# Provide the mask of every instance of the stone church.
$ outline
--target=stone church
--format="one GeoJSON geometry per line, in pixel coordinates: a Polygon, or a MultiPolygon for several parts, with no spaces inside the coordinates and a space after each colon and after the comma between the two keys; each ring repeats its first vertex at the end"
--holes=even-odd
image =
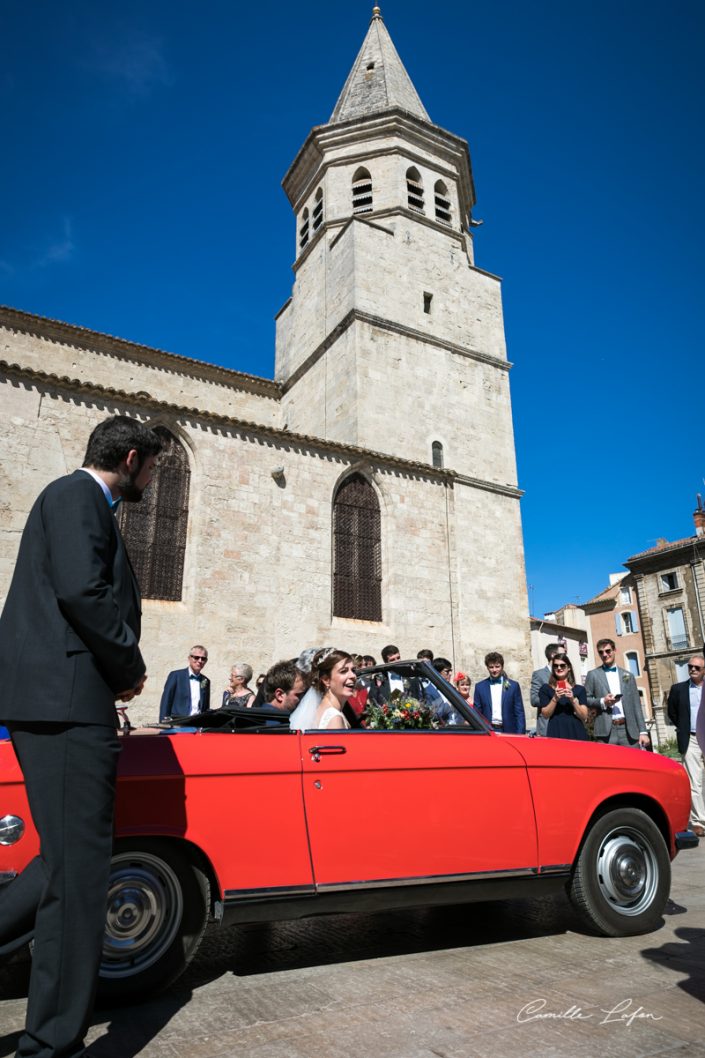
{"type": "Polygon", "coordinates": [[[132,415],[159,430],[167,444],[158,475],[142,504],[124,507],[121,525],[144,593],[143,648],[150,676],[143,698],[130,712],[138,721],[154,720],[167,671],[185,665],[189,646],[200,642],[209,648],[214,704],[218,703],[232,662],[247,661],[257,672],[307,646],[333,644],[376,656],[392,640],[407,657],[428,646],[477,678],[485,676],[482,660],[488,649],[502,649],[510,674],[525,681],[530,665],[527,595],[500,281],[474,262],[471,212],[475,198],[468,143],[431,121],[401,61],[376,7],[366,36],[328,123],[312,129],[282,182],[293,211],[296,243],[292,296],[277,314],[275,380],[255,377],[9,308],[0,309],[0,385],[2,448],[0,499],[0,602],[7,591],[22,527],[35,496],[48,481],[80,465],[89,431],[106,415],[132,415]]]}

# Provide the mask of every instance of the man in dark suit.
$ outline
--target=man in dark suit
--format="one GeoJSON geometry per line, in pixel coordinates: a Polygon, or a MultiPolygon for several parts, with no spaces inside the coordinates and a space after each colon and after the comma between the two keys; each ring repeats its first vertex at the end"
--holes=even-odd
{"type": "MultiPolygon", "coordinates": [[[[369,689],[369,698],[381,704],[389,702],[393,693],[397,691],[404,696],[408,696],[421,700],[423,696],[422,684],[418,678],[404,675],[401,668],[399,673],[392,669],[382,674],[377,674],[369,689]]],[[[391,663],[401,660],[399,647],[390,643],[381,650],[383,664],[391,663]]]]}
{"type": "Polygon", "coordinates": [[[598,641],[596,645],[597,652],[602,660],[601,666],[588,672],[585,682],[585,689],[589,708],[596,710],[597,714],[594,724],[595,741],[647,749],[650,742],[644,719],[636,682],[632,674],[615,664],[615,642],[606,638],[598,641]]]}
{"type": "Polygon", "coordinates": [[[700,837],[705,836],[705,801],[703,795],[703,777],[704,773],[703,754],[696,737],[696,730],[705,680],[705,659],[700,654],[689,659],[688,665],[689,679],[673,685],[670,689],[667,702],[667,711],[670,722],[675,725],[677,732],[677,743],[691,785],[691,801],[690,824],[692,830],[700,837]]]}
{"type": "Polygon", "coordinates": [[[159,720],[163,722],[166,718],[187,716],[208,710],[210,706],[210,681],[202,672],[208,660],[208,651],[201,645],[195,645],[189,650],[188,668],[171,671],[167,677],[161,699],[159,720]]]}
{"type": "Polygon", "coordinates": [[[516,681],[509,679],[504,670],[504,657],[498,652],[494,651],[486,654],[485,663],[489,677],[475,684],[474,705],[492,725],[493,729],[506,733],[522,734],[526,733],[526,719],[520,687],[516,681]]]}
{"type": "Polygon", "coordinates": [[[48,485],[32,507],[21,540],[14,574],[0,622],[0,651],[4,661],[0,718],[8,727],[23,774],[33,820],[40,838],[40,854],[0,894],[0,953],[5,954],[35,935],[25,1030],[16,1049],[18,1058],[76,1058],[84,1053],[83,1040],[92,1008],[106,919],[106,899],[112,849],[113,809],[118,751],[115,700],[128,701],[141,691],[147,675],[139,648],[141,596],[115,520],[113,506],[119,500],[138,501],[150,480],[161,443],[155,434],[134,420],[119,415],[100,423],[90,435],[83,468],[48,485]]]}

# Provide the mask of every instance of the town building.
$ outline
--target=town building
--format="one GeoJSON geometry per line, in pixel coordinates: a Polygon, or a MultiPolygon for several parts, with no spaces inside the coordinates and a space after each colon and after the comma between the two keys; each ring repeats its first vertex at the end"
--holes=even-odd
{"type": "Polygon", "coordinates": [[[668,725],[665,712],[667,695],[672,684],[688,679],[687,662],[694,653],[702,653],[705,639],[705,511],[700,495],[694,512],[695,534],[672,542],[661,538],[654,547],[633,556],[624,563],[632,575],[629,579],[636,590],[644,647],[644,665],[650,684],[654,715],[660,738],[674,738],[674,728],[668,725]]]}
{"type": "Polygon", "coordinates": [[[377,9],[329,121],[312,129],[282,182],[293,211],[293,294],[277,315],[275,380],[255,377],[10,308],[0,309],[0,441],[3,453],[0,510],[0,596],[7,591],[21,531],[31,504],[45,483],[81,464],[87,435],[108,414],[130,414],[159,430],[166,445],[157,477],[141,505],[122,505],[121,525],[144,591],[143,646],[150,677],[142,700],[130,710],[138,721],[156,718],[160,689],[169,670],[183,664],[193,642],[207,645],[216,702],[234,661],[247,661],[258,671],[311,645],[333,644],[378,656],[384,643],[395,642],[407,656],[428,645],[469,672],[481,674],[486,651],[501,648],[513,673],[527,685],[531,668],[526,581],[500,280],[475,264],[471,219],[475,195],[468,143],[430,120],[377,9]]]}

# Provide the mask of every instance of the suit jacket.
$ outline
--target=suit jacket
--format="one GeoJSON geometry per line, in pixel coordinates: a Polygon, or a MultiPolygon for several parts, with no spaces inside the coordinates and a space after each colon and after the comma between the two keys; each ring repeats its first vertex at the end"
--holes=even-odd
{"type": "MultiPolygon", "coordinates": [[[[539,691],[542,685],[548,684],[551,675],[551,671],[548,665],[542,668],[534,671],[532,674],[530,688],[530,702],[532,707],[539,710],[539,691]]],[[[543,736],[547,735],[548,720],[538,710],[537,714],[536,731],[537,735],[543,736]]]]}
{"type": "Polygon", "coordinates": [[[668,696],[667,705],[667,712],[670,722],[676,727],[678,748],[681,754],[685,754],[689,743],[691,731],[690,689],[690,679],[671,686],[668,696]]]}
{"type": "MultiPolygon", "coordinates": [[[[620,690],[622,697],[620,704],[624,713],[627,732],[631,740],[637,741],[641,732],[647,732],[635,678],[623,668],[617,667],[620,690]]],[[[594,726],[594,733],[597,738],[608,738],[611,730],[612,722],[612,714],[604,711],[600,704],[600,700],[610,693],[607,677],[601,666],[588,672],[585,683],[588,706],[598,711],[594,726]]]]}
{"type": "MultiPolygon", "coordinates": [[[[160,721],[168,717],[187,716],[191,714],[190,668],[171,671],[167,677],[160,704],[160,721]]],[[[210,682],[207,677],[201,675],[200,684],[200,690],[199,713],[210,709],[210,682]]]]}
{"type": "Polygon", "coordinates": [[[5,721],[43,721],[116,725],[115,694],[135,686],[146,670],[139,648],[141,606],[139,591],[115,518],[100,486],[89,474],[79,470],[50,484],[35,501],[23,531],[13,577],[0,622],[0,654],[3,659],[3,677],[0,702],[0,718],[5,721]]]}
{"type": "MultiPolygon", "coordinates": [[[[393,691],[390,688],[389,675],[385,673],[379,685],[373,678],[369,692],[369,697],[375,701],[381,704],[388,702],[393,691]]],[[[419,677],[403,677],[403,693],[421,701],[424,697],[423,688],[419,677]]]]}
{"type": "MultiPolygon", "coordinates": [[[[526,722],[522,696],[519,685],[516,681],[503,677],[502,699],[501,700],[503,730],[507,733],[523,734],[526,730],[526,722]]],[[[488,721],[492,722],[492,705],[490,685],[490,678],[476,682],[474,696],[474,707],[483,714],[488,721]]]]}

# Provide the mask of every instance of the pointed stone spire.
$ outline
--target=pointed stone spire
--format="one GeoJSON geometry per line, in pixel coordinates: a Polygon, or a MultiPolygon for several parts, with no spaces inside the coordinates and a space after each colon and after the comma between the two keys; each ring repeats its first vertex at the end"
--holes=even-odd
{"type": "Polygon", "coordinates": [[[363,118],[372,114],[398,107],[426,121],[430,119],[398,54],[382,19],[380,8],[375,5],[367,34],[331,116],[329,124],[337,123],[363,118]]]}

